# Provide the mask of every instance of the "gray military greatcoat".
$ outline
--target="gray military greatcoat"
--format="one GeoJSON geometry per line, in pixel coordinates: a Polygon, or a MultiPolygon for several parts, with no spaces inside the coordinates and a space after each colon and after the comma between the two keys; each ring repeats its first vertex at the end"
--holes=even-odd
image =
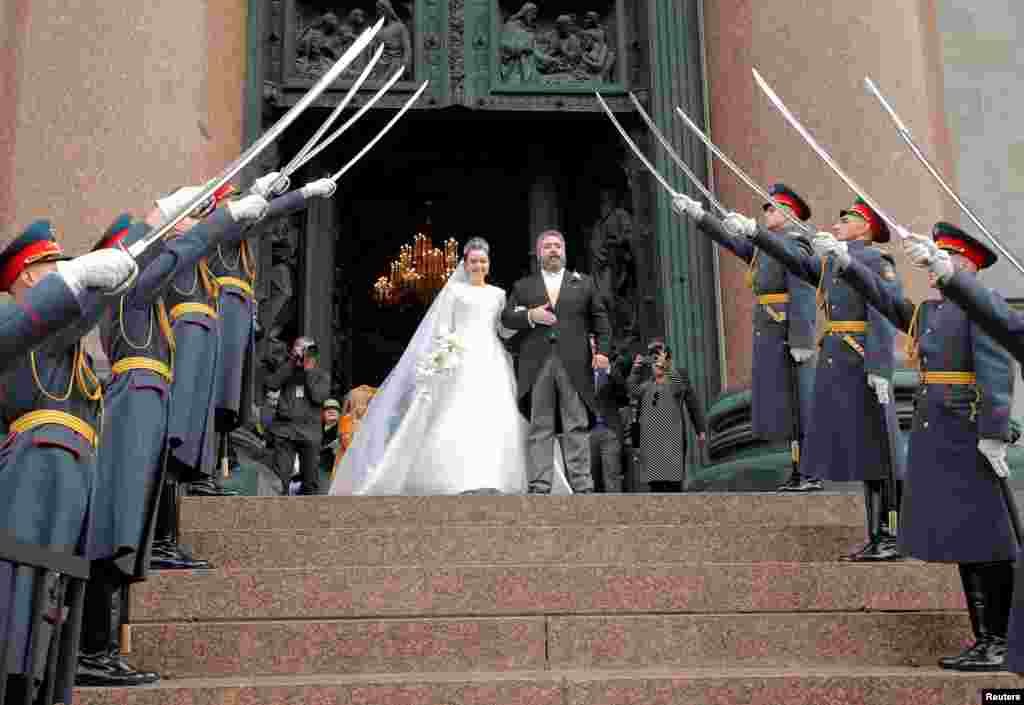
{"type": "MultiPolygon", "coordinates": [[[[867,385],[867,374],[875,374],[891,382],[894,369],[895,328],[854,289],[835,273],[830,261],[815,256],[809,244],[803,239],[787,241],[760,228],[753,242],[807,282],[823,290],[827,321],[855,323],[864,327],[862,332],[826,334],[820,348],[815,378],[812,420],[807,429],[801,467],[805,473],[838,482],[888,480],[889,459],[886,424],[896,429],[895,404],[879,405],[875,392],[867,385]],[[798,242],[799,249],[787,245],[798,242]]],[[[901,296],[902,288],[890,258],[861,240],[849,244],[850,256],[881,276],[885,288],[894,296],[901,296]]],[[[899,443],[894,450],[897,477],[903,477],[904,457],[899,443]]]]}

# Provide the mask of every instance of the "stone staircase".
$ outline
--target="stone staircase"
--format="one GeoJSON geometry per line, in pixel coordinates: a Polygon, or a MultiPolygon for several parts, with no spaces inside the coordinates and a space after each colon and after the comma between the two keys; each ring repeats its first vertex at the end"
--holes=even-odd
{"type": "Polygon", "coordinates": [[[934,661],[961,648],[970,635],[955,567],[908,561],[891,564],[840,564],[835,559],[862,540],[862,500],[852,495],[685,494],[566,497],[258,498],[186,499],[182,505],[183,541],[218,568],[210,571],[160,573],[131,590],[131,662],[166,676],[159,685],[128,690],[78,689],[75,702],[84,705],[281,705],[679,705],[978,704],[982,687],[1017,687],[1021,680],[1010,674],[965,675],[940,671],[934,661]]]}

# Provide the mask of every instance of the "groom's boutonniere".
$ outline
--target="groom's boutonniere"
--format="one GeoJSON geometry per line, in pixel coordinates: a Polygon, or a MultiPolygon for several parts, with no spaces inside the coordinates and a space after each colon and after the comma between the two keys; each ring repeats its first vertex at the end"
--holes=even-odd
{"type": "Polygon", "coordinates": [[[571,280],[575,282],[582,280],[582,275],[577,271],[573,271],[571,274],[571,280]]]}

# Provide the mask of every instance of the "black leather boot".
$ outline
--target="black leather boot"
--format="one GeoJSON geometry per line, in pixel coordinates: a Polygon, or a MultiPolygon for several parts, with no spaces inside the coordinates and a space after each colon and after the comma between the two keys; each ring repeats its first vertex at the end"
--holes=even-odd
{"type": "Polygon", "coordinates": [[[901,559],[902,555],[898,548],[895,536],[890,532],[885,523],[886,505],[884,490],[885,483],[881,481],[865,482],[865,504],[869,537],[868,543],[858,551],[848,556],[846,560],[857,562],[868,561],[888,561],[901,559]]]}
{"type": "Polygon", "coordinates": [[[1013,562],[1002,561],[983,564],[974,564],[972,571],[972,589],[982,596],[981,609],[976,611],[979,629],[977,643],[962,654],[950,669],[969,672],[992,672],[1006,670],[1004,665],[1006,656],[1008,623],[1013,589],[1013,562]]]}
{"type": "Polygon", "coordinates": [[[865,561],[889,561],[903,559],[902,554],[898,546],[896,532],[897,527],[889,524],[888,510],[890,502],[890,494],[893,490],[888,481],[876,481],[873,485],[873,491],[875,495],[871,528],[872,535],[876,537],[873,550],[866,552],[861,559],[865,561]]]}
{"type": "Polygon", "coordinates": [[[194,559],[188,552],[178,545],[177,506],[178,483],[169,472],[165,477],[165,482],[159,504],[150,559],[150,568],[154,570],[168,570],[181,569],[195,570],[211,568],[208,561],[194,559]]]}
{"type": "Polygon", "coordinates": [[[872,532],[873,518],[876,513],[874,509],[875,495],[871,482],[864,482],[865,524],[868,531],[868,541],[862,547],[850,554],[840,557],[840,561],[858,561],[863,560],[862,556],[875,549],[875,537],[872,532]]]}
{"type": "Polygon", "coordinates": [[[797,489],[802,481],[802,477],[798,471],[793,470],[784,484],[780,485],[777,489],[778,492],[787,492],[798,491],[797,489]]]}
{"type": "Polygon", "coordinates": [[[94,563],[86,589],[82,627],[82,640],[75,680],[76,686],[111,687],[124,687],[156,682],[159,678],[158,674],[138,671],[123,661],[118,653],[115,640],[114,600],[120,597],[120,592],[111,571],[100,564],[94,563]]]}
{"type": "Polygon", "coordinates": [[[234,490],[224,488],[215,482],[212,476],[204,475],[202,478],[189,484],[188,489],[189,496],[219,497],[228,496],[238,496],[238,492],[234,490]]]}
{"type": "MultiPolygon", "coordinates": [[[[956,656],[940,658],[938,663],[940,667],[949,670],[1000,670],[1000,668],[988,669],[971,667],[965,668],[964,664],[981,665],[990,661],[988,642],[990,637],[988,630],[992,617],[987,615],[988,607],[985,580],[985,564],[969,563],[959,564],[959,568],[970,620],[976,642],[956,656]]],[[[1003,639],[1003,651],[1005,654],[1005,633],[1003,639]]]]}

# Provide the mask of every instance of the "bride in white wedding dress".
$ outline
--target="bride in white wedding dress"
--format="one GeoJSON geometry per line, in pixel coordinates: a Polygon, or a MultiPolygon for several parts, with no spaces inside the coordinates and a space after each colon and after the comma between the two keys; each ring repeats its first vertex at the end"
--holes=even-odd
{"type": "MultiPolygon", "coordinates": [[[[329,492],[333,495],[439,495],[491,489],[510,494],[525,494],[527,484],[526,421],[519,412],[511,359],[499,336],[513,333],[502,329],[499,322],[506,300],[505,291],[485,283],[490,264],[488,243],[481,238],[472,238],[464,248],[463,259],[426,314],[405,352],[371,403],[361,427],[341,461],[329,492]],[[454,332],[463,350],[450,371],[424,375],[425,360],[437,349],[438,341],[454,332]]],[[[553,493],[570,494],[556,443],[556,469],[553,493]]]]}

